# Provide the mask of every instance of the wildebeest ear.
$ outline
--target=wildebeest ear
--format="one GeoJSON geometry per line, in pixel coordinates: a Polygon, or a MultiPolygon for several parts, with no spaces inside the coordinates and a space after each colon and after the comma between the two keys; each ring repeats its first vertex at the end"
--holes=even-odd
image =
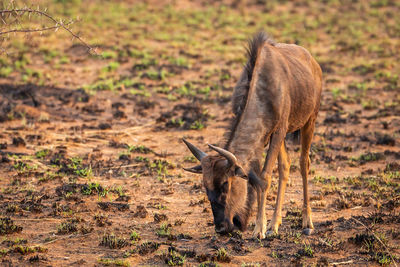
{"type": "Polygon", "coordinates": [[[184,170],[189,172],[201,174],[202,172],[202,166],[200,165],[195,166],[190,168],[183,168],[184,170]]]}
{"type": "Polygon", "coordinates": [[[242,178],[246,180],[248,180],[248,177],[245,172],[240,166],[236,165],[235,168],[235,176],[242,178]]]}

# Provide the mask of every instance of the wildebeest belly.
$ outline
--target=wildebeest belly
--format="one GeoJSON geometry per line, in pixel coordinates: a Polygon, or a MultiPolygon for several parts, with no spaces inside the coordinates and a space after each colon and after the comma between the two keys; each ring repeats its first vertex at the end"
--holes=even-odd
{"type": "Polygon", "coordinates": [[[314,113],[315,109],[315,91],[312,85],[311,87],[301,88],[295,88],[290,91],[296,91],[291,93],[297,97],[291,98],[292,100],[290,106],[290,112],[288,122],[288,132],[292,132],[297,130],[303,127],[314,113]],[[293,101],[293,99],[303,99],[303,101],[293,101]],[[300,93],[299,90],[303,90],[300,93]]]}

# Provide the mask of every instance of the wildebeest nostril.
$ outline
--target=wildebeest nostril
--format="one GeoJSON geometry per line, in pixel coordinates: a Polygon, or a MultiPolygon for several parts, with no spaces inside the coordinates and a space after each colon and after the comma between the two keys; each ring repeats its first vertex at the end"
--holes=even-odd
{"type": "Polygon", "coordinates": [[[225,232],[225,227],[223,226],[219,227],[215,227],[215,231],[219,234],[224,234],[225,232]]]}
{"type": "Polygon", "coordinates": [[[215,229],[215,230],[218,234],[222,234],[222,235],[226,234],[228,229],[226,228],[228,228],[226,222],[221,222],[223,223],[216,224],[215,229]]]}
{"type": "Polygon", "coordinates": [[[235,225],[238,229],[242,230],[243,228],[242,222],[241,221],[239,217],[238,216],[234,216],[233,221],[234,227],[235,225]]]}
{"type": "Polygon", "coordinates": [[[215,226],[215,231],[219,234],[224,235],[229,233],[233,231],[234,225],[230,222],[227,220],[224,221],[224,222],[215,226]]]}

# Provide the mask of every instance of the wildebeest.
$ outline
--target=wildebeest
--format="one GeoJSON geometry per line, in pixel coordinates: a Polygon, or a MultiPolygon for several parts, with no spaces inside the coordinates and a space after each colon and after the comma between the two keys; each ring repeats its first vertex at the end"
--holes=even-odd
{"type": "Polygon", "coordinates": [[[255,35],[249,42],[247,53],[248,60],[234,90],[232,102],[234,117],[231,130],[227,132],[227,140],[224,148],[208,145],[213,150],[219,153],[215,156],[208,155],[187,141],[183,140],[193,154],[202,164],[185,170],[203,174],[203,181],[212,209],[216,231],[220,233],[231,232],[235,227],[245,231],[253,203],[256,198],[258,206],[255,228],[253,233],[255,237],[264,238],[267,230],[271,233],[277,233],[282,220],[281,213],[285,190],[289,175],[290,161],[285,146],[285,135],[300,130],[301,153],[300,160],[300,167],[303,184],[303,199],[302,220],[303,232],[308,235],[312,233],[313,228],[308,192],[307,179],[310,165],[309,152],[314,130],[315,122],[319,110],[322,87],[322,72],[320,66],[305,48],[292,44],[277,43],[261,31],[255,35]],[[274,164],[278,158],[279,184],[276,205],[272,219],[267,228],[266,223],[265,206],[267,193],[271,185],[271,177],[274,164]],[[261,170],[262,153],[269,144],[264,164],[261,170]]]}

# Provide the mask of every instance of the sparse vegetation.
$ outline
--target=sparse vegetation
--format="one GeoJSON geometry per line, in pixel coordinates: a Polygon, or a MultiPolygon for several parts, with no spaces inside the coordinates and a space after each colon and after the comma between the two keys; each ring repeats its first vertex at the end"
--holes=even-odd
{"type": "Polygon", "coordinates": [[[140,240],[141,240],[140,234],[138,232],[134,231],[132,231],[130,235],[130,240],[134,241],[132,242],[136,242],[140,240]]]}
{"type": "Polygon", "coordinates": [[[184,265],[185,261],[185,256],[180,255],[179,253],[174,250],[169,249],[168,252],[164,252],[161,257],[164,259],[165,264],[166,264],[169,266],[180,266],[184,265]]]}
{"type": "Polygon", "coordinates": [[[101,197],[103,197],[107,195],[109,191],[109,190],[105,188],[98,183],[97,182],[93,182],[82,186],[81,189],[81,193],[84,195],[90,195],[94,193],[101,197]]]}
{"type": "Polygon", "coordinates": [[[105,234],[101,237],[100,244],[98,245],[107,247],[111,249],[119,249],[128,245],[128,243],[126,239],[122,237],[116,235],[112,233],[110,234],[105,234]]]}
{"type": "Polygon", "coordinates": [[[169,224],[164,222],[165,223],[162,223],[156,233],[159,237],[170,237],[171,235],[171,227],[173,227],[169,224]]]}
{"type": "Polygon", "coordinates": [[[140,255],[145,255],[151,253],[159,249],[160,244],[155,242],[148,241],[143,243],[136,248],[137,253],[140,255]]]}
{"type": "Polygon", "coordinates": [[[0,235],[10,234],[11,233],[18,232],[22,231],[23,227],[16,225],[15,225],[13,220],[12,220],[8,217],[3,217],[1,218],[0,219],[0,235]]]}
{"type": "Polygon", "coordinates": [[[35,155],[36,157],[40,159],[45,158],[50,152],[50,150],[46,149],[38,151],[35,153],[35,155]]]}
{"type": "Polygon", "coordinates": [[[98,258],[98,263],[104,266],[120,266],[127,267],[132,266],[127,261],[120,259],[116,259],[100,258],[99,260],[98,258]]]}
{"type": "Polygon", "coordinates": [[[44,247],[38,246],[31,247],[27,246],[17,245],[13,247],[11,251],[17,253],[19,253],[23,255],[37,252],[41,253],[49,251],[48,250],[48,249],[44,247]]]}
{"type": "Polygon", "coordinates": [[[229,257],[228,253],[225,248],[224,249],[223,247],[218,249],[215,256],[216,260],[220,262],[224,262],[229,263],[231,260],[230,255],[229,257]]]}

